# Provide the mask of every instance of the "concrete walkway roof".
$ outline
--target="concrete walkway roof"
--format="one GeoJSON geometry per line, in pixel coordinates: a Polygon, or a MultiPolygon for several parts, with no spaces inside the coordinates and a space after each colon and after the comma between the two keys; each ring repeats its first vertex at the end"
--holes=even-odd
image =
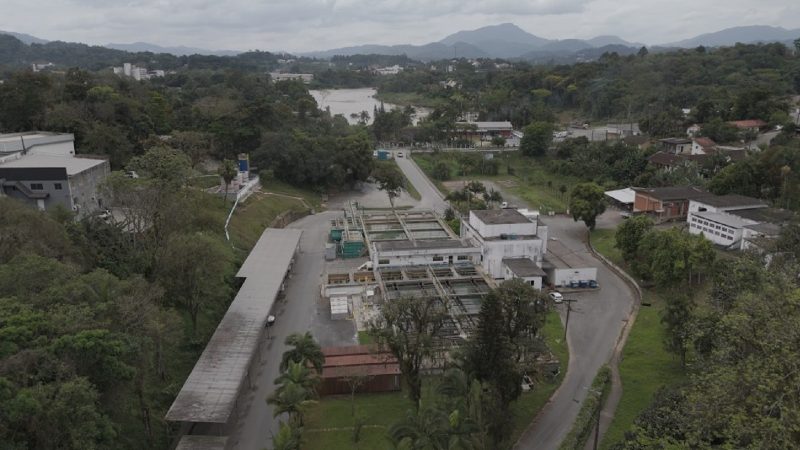
{"type": "Polygon", "coordinates": [[[266,229],[236,275],[246,279],[166,415],[168,421],[226,424],[235,408],[240,389],[247,374],[269,314],[299,243],[302,230],[294,229],[266,229]]]}

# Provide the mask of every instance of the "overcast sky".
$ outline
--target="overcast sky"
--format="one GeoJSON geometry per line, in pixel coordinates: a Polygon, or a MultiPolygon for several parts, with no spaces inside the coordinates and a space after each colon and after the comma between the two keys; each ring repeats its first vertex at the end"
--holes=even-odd
{"type": "Polygon", "coordinates": [[[794,0],[61,0],[0,0],[0,29],[26,33],[46,39],[83,42],[92,44],[146,42],[162,45],[184,45],[211,49],[308,51],[363,44],[422,44],[438,40],[453,32],[506,22],[511,22],[536,35],[551,39],[588,38],[602,34],[611,34],[650,45],[670,42],[733,26],[758,24],[800,28],[800,1],[794,0]]]}

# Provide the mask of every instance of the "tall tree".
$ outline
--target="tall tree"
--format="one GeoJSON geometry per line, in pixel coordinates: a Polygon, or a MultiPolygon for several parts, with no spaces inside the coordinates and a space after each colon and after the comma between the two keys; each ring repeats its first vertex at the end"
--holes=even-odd
{"type": "Polygon", "coordinates": [[[169,239],[162,255],[157,263],[157,277],[160,283],[165,289],[167,297],[183,307],[189,313],[193,331],[197,330],[198,313],[204,309],[222,308],[228,298],[229,288],[225,279],[232,274],[233,267],[231,250],[218,239],[201,233],[195,234],[179,234],[169,239]]]}
{"type": "Polygon", "coordinates": [[[237,175],[238,174],[238,170],[234,161],[226,159],[221,162],[218,172],[224,183],[225,187],[225,194],[224,198],[227,202],[227,200],[230,184],[237,175]]]}
{"type": "Polygon", "coordinates": [[[524,128],[524,135],[520,142],[520,151],[523,155],[530,156],[541,156],[546,153],[553,139],[553,127],[551,123],[547,122],[534,122],[524,128]]]}
{"type": "Polygon", "coordinates": [[[590,230],[594,230],[596,223],[596,217],[605,211],[606,206],[603,189],[595,183],[581,183],[574,187],[570,196],[569,208],[574,221],[582,220],[590,230]]]}
{"type": "Polygon", "coordinates": [[[394,199],[398,197],[404,184],[404,178],[398,167],[392,164],[380,164],[372,172],[372,178],[378,186],[378,188],[386,193],[389,199],[392,209],[394,209],[394,199]]]}
{"type": "Polygon", "coordinates": [[[404,297],[385,302],[382,308],[380,317],[374,322],[370,324],[370,332],[378,345],[389,350],[397,359],[404,379],[409,388],[409,397],[417,408],[419,405],[422,392],[422,381],[421,372],[423,367],[434,355],[436,336],[443,326],[447,316],[443,305],[440,302],[422,296],[418,297],[404,297]]]}
{"type": "Polygon", "coordinates": [[[654,224],[650,217],[642,215],[637,215],[623,222],[617,229],[615,236],[615,245],[621,252],[625,261],[630,261],[636,256],[639,244],[642,239],[652,228],[654,224]]]}

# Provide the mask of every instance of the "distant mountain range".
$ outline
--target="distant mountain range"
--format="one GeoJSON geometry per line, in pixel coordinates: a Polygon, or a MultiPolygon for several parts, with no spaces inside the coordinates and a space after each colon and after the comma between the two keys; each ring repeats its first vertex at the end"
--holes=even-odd
{"type": "MultiPolygon", "coordinates": [[[[531,34],[511,23],[505,23],[472,30],[460,31],[450,35],[439,41],[423,45],[365,45],[305,53],[302,55],[320,58],[329,58],[336,55],[375,54],[397,55],[404,54],[413,59],[428,60],[458,57],[476,58],[485,57],[539,61],[551,60],[565,62],[596,58],[606,51],[615,51],[621,54],[629,54],[639,50],[644,44],[636,42],[630,42],[616,36],[608,35],[599,36],[589,39],[574,39],[552,40],[531,34]]],[[[791,45],[792,41],[800,36],[800,29],[788,30],[780,27],[762,26],[744,26],[731,28],[712,33],[707,33],[685,40],[656,46],[658,50],[666,50],[672,48],[693,48],[701,45],[709,47],[730,46],[737,43],[780,42],[791,45]]]]}
{"type": "Polygon", "coordinates": [[[604,47],[610,45],[629,47],[639,49],[643,44],[629,42],[615,36],[601,36],[588,40],[571,39],[559,40],[551,40],[531,34],[511,23],[505,23],[472,30],[460,31],[450,35],[439,41],[423,45],[365,45],[306,53],[302,55],[320,58],[328,58],[337,55],[374,54],[400,55],[404,54],[413,59],[430,60],[458,57],[475,58],[485,57],[509,59],[526,59],[525,55],[532,54],[535,60],[547,55],[554,57],[575,53],[583,50],[604,47]]]}
{"type": "Polygon", "coordinates": [[[38,44],[43,44],[48,42],[48,41],[37,37],[22,33],[11,32],[0,30],[0,34],[10,35],[16,38],[21,41],[25,44],[29,45],[33,43],[38,44]]]}
{"type": "Polygon", "coordinates": [[[702,34],[695,37],[664,45],[667,47],[673,47],[692,48],[700,46],[712,47],[723,46],[731,46],[737,43],[780,42],[791,44],[794,39],[800,38],[800,28],[791,30],[780,27],[764,26],[755,25],[757,26],[746,26],[730,28],[715,32],[702,34]]]}
{"type": "MultiPolygon", "coordinates": [[[[573,39],[553,40],[534,35],[511,23],[505,23],[476,29],[456,32],[438,41],[422,45],[362,45],[303,53],[300,55],[319,58],[328,58],[338,55],[350,56],[360,54],[405,55],[410,58],[424,61],[453,58],[493,58],[526,60],[536,62],[552,61],[562,63],[595,59],[606,52],[616,52],[622,55],[634,53],[645,44],[630,42],[616,36],[604,35],[588,39],[573,39]]],[[[800,29],[789,30],[781,27],[755,25],[730,28],[715,32],[702,34],[692,38],[651,47],[654,51],[661,51],[678,48],[730,46],[737,43],[780,42],[790,45],[800,36],[800,29]]],[[[241,53],[233,50],[210,50],[201,48],[180,46],[163,46],[142,42],[127,44],[105,44],[105,48],[136,52],[168,53],[178,56],[195,54],[204,55],[231,56],[241,53]]],[[[12,35],[26,44],[44,44],[50,42],[31,35],[0,30],[0,34],[12,35]]]]}
{"type": "MultiPolygon", "coordinates": [[[[134,53],[142,52],[165,53],[180,56],[196,54],[203,55],[228,56],[234,56],[243,52],[228,50],[211,50],[200,48],[181,46],[163,46],[142,42],[136,42],[128,44],[120,44],[110,43],[102,46],[106,48],[126,51],[134,53]]],[[[0,34],[11,35],[28,45],[33,44],[45,44],[52,41],[50,41],[26,34],[0,30],[0,34]]]]}
{"type": "Polygon", "coordinates": [[[202,55],[229,56],[237,55],[242,52],[229,50],[210,50],[201,48],[181,46],[163,46],[142,42],[137,42],[128,44],[110,43],[104,46],[108,48],[132,52],[168,53],[178,56],[197,54],[202,55]]]}

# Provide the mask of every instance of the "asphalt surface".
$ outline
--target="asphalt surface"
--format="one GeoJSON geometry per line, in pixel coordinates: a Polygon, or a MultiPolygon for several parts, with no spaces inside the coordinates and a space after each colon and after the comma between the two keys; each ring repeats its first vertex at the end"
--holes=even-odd
{"type": "Polygon", "coordinates": [[[444,200],[441,194],[438,190],[417,165],[414,161],[409,158],[409,153],[406,149],[405,151],[395,151],[395,159],[398,166],[420,194],[421,198],[416,207],[424,209],[431,209],[435,210],[441,214],[447,209],[448,205],[444,200]],[[403,153],[404,157],[396,157],[397,153],[403,153]]]}
{"type": "MultiPolygon", "coordinates": [[[[230,432],[229,448],[247,450],[270,448],[272,436],[277,432],[279,424],[285,417],[273,418],[273,408],[264,400],[274,389],[274,379],[278,377],[280,357],[287,348],[282,342],[290,333],[314,330],[323,345],[356,341],[354,329],[347,321],[330,321],[320,295],[320,289],[324,267],[324,246],[331,220],[341,214],[335,207],[352,197],[381,203],[380,197],[370,186],[358,191],[332,199],[329,211],[305,217],[293,223],[288,227],[304,229],[300,251],[283,299],[276,303],[273,313],[277,319],[262,345],[259,363],[255,363],[251,375],[253,389],[240,397],[239,416],[230,432]]],[[[531,449],[555,449],[569,430],[596,372],[609,358],[620,330],[632,304],[632,296],[626,285],[597,261],[600,291],[572,294],[567,297],[577,299],[570,317],[568,340],[570,347],[569,368],[562,385],[521,439],[516,448],[531,449]]],[[[398,165],[422,196],[416,207],[433,209],[442,212],[447,206],[440,193],[404,151],[404,158],[397,158],[398,165]]],[[[544,220],[550,227],[549,235],[557,237],[570,252],[586,252],[585,258],[594,260],[585,248],[585,226],[563,217],[549,217],[544,220]]],[[[561,316],[564,321],[565,313],[562,305],[561,316]]],[[[525,204],[511,197],[519,205],[525,204]]],[[[374,206],[388,206],[388,199],[384,204],[374,206]]]]}
{"type": "Polygon", "coordinates": [[[300,244],[300,251],[288,283],[285,297],[274,305],[273,313],[276,317],[276,322],[269,330],[270,337],[262,343],[260,364],[255,363],[250,375],[255,388],[240,398],[238,422],[230,432],[229,448],[233,449],[252,450],[270,448],[272,435],[278,432],[279,420],[286,420],[285,417],[273,418],[273,407],[266,403],[266,398],[274,389],[274,380],[279,376],[279,364],[282,354],[287,348],[283,343],[286,336],[294,332],[304,332],[312,329],[319,312],[321,278],[324,265],[324,249],[331,220],[340,213],[336,211],[330,211],[304,217],[288,226],[304,230],[300,244]]]}
{"type": "MultiPolygon", "coordinates": [[[[626,284],[591,254],[586,247],[586,226],[581,222],[575,222],[566,216],[554,216],[541,219],[549,227],[548,234],[558,239],[568,251],[581,254],[582,259],[593,262],[598,271],[599,291],[585,292],[565,295],[576,300],[573,304],[568,327],[568,343],[570,350],[569,366],[562,384],[522,436],[515,447],[519,449],[556,449],[571,428],[590,387],[591,383],[599,368],[609,361],[620,333],[633,307],[634,297],[626,284]]],[[[558,306],[563,324],[566,318],[566,304],[558,306]]]]}
{"type": "MultiPolygon", "coordinates": [[[[583,222],[576,222],[570,217],[562,215],[552,216],[542,216],[540,220],[547,226],[551,242],[556,238],[560,245],[548,246],[549,250],[558,248],[565,252],[577,253],[584,260],[597,267],[600,290],[564,295],[579,301],[573,303],[568,330],[568,343],[570,351],[570,358],[567,372],[561,385],[516,444],[516,449],[556,449],[570,430],[597,372],[611,357],[618,338],[634,306],[635,297],[626,283],[589,252],[586,242],[587,230],[583,222]]],[[[622,220],[618,210],[609,209],[596,220],[598,228],[613,228],[622,220]]],[[[501,191],[505,200],[518,206],[528,206],[524,200],[503,190],[501,185],[491,182],[483,182],[487,187],[501,191]]],[[[563,324],[566,319],[566,304],[558,306],[563,324]]]]}

